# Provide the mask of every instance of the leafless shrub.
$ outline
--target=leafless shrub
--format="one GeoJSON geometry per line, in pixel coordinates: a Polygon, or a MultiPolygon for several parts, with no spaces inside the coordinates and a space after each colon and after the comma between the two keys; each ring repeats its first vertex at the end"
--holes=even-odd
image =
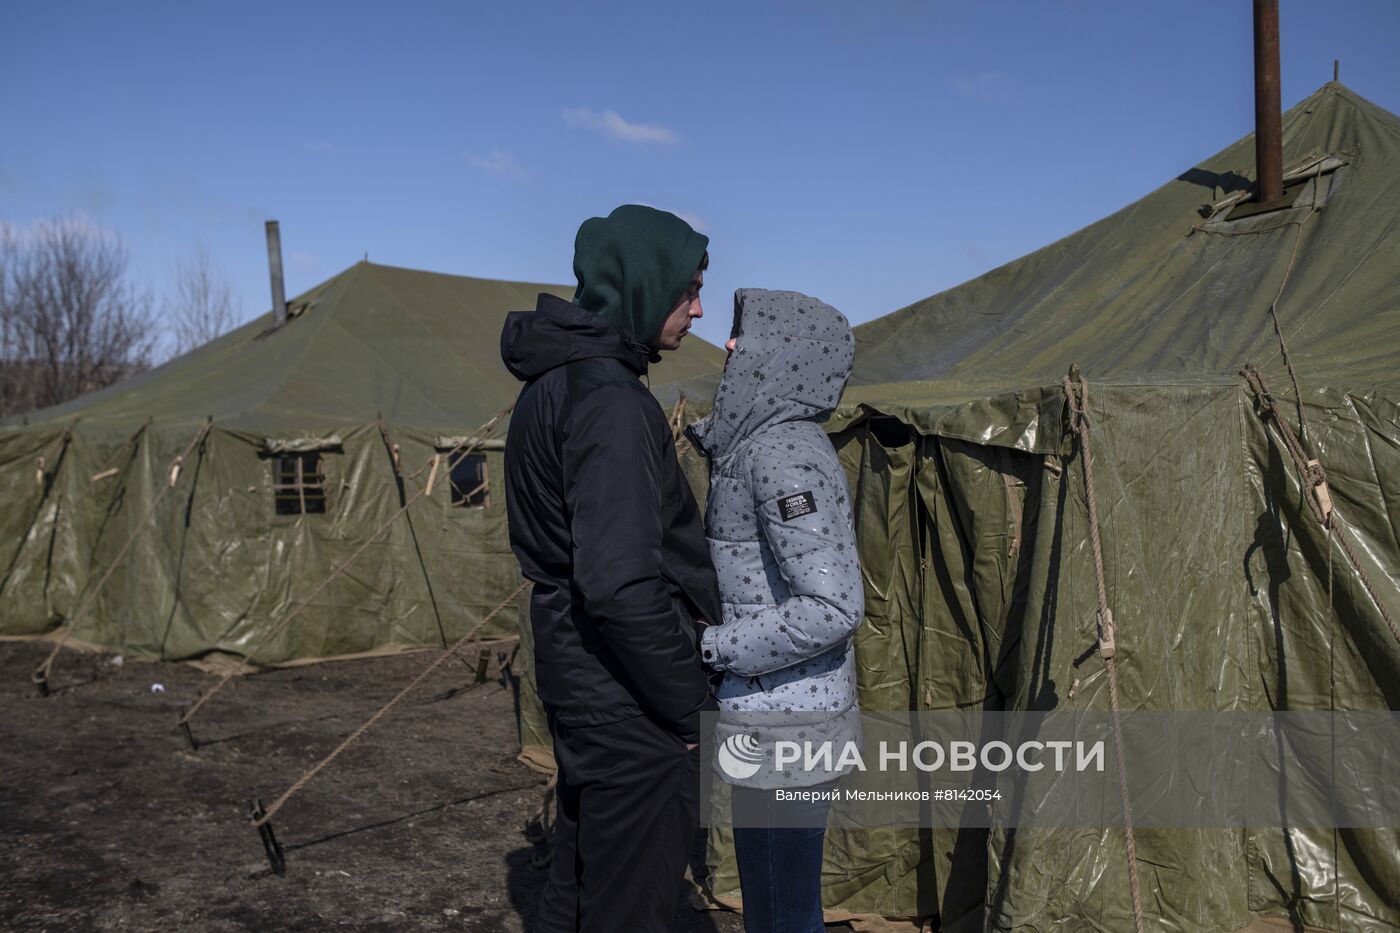
{"type": "Polygon", "coordinates": [[[0,416],[57,404],[102,387],[149,366],[156,338],[149,297],[126,280],[128,256],[117,238],[78,219],[36,223],[26,229],[0,223],[0,416]]]}
{"type": "Polygon", "coordinates": [[[196,244],[191,254],[178,260],[175,265],[174,283],[165,303],[166,325],[173,335],[175,354],[182,354],[213,340],[230,329],[235,321],[235,292],[226,274],[215,265],[206,246],[202,242],[196,244]]]}

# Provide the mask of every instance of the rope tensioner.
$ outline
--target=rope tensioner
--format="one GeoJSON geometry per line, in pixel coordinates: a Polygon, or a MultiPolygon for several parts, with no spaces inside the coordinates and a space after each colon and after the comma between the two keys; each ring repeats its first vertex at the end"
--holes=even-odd
{"type": "Polygon", "coordinates": [[[1100,656],[1107,660],[1116,657],[1115,628],[1111,609],[1106,608],[1097,614],[1097,624],[1099,636],[1098,648],[1100,656]]]}
{"type": "Polygon", "coordinates": [[[424,491],[424,496],[431,496],[432,492],[434,488],[441,460],[441,456],[436,453],[432,455],[431,463],[431,467],[424,491]]]}
{"type": "Polygon", "coordinates": [[[1098,603],[1096,615],[1099,653],[1104,660],[1110,700],[1110,721],[1114,742],[1116,767],[1121,801],[1124,811],[1127,862],[1131,903],[1136,933],[1144,933],[1144,921],[1134,833],[1131,799],[1127,783],[1116,668],[1116,628],[1108,602],[1093,474],[1093,464],[1090,446],[1090,420],[1087,413],[1088,401],[1088,384],[1075,364],[1062,383],[1073,429],[1082,459],[1090,534],[1095,569],[1098,603]]]}
{"type": "Polygon", "coordinates": [[[1272,424],[1298,474],[1300,484],[1311,493],[1302,499],[1328,536],[1327,560],[1331,559],[1330,541],[1334,538],[1348,560],[1360,583],[1395,639],[1400,642],[1400,630],[1367,573],[1346,532],[1345,524],[1335,510],[1326,473],[1319,459],[1309,457],[1298,435],[1283,415],[1277,402],[1258,371],[1250,364],[1241,371],[1254,397],[1257,415],[1267,424],[1272,424]]]}
{"type": "Polygon", "coordinates": [[[1317,503],[1324,525],[1330,525],[1333,506],[1326,475],[1319,460],[1313,459],[1306,462],[1307,475],[1310,485],[1311,491],[1317,503]]]}

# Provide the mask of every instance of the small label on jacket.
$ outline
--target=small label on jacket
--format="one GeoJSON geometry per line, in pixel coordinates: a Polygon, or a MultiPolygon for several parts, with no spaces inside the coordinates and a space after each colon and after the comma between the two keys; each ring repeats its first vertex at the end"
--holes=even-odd
{"type": "Polygon", "coordinates": [[[811,491],[808,491],[781,498],[778,503],[782,520],[786,522],[798,517],[812,513],[816,511],[815,499],[811,491]]]}

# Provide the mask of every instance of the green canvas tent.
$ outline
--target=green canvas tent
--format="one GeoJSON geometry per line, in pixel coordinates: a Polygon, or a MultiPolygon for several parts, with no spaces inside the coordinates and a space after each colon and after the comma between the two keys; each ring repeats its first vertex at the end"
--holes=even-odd
{"type": "MultiPolygon", "coordinates": [[[[1118,681],[1126,710],[1396,710],[1400,704],[1400,330],[1400,120],[1332,82],[1285,114],[1284,139],[1291,208],[1254,214],[1244,202],[1255,157],[1249,136],[1100,222],[965,284],[858,327],[854,381],[829,429],[847,467],[855,503],[868,615],[856,638],[861,702],[865,709],[1107,710],[1105,663],[1094,653],[1098,604],[1081,457],[1073,439],[1060,380],[1077,363],[1088,380],[1093,459],[1109,604],[1116,620],[1118,681]],[[1304,500],[1310,494],[1241,373],[1247,362],[1258,366],[1293,429],[1304,414],[1303,446],[1326,470],[1338,528],[1330,540],[1304,500]],[[1278,296],[1277,315],[1302,397],[1295,396],[1269,308],[1278,296]],[[1327,611],[1330,565],[1335,613],[1327,611]]],[[[824,880],[831,916],[940,917],[943,931],[1133,930],[1123,831],[1066,827],[1022,830],[831,831],[824,880]]],[[[1136,847],[1147,930],[1193,933],[1240,930],[1264,915],[1285,915],[1288,929],[1379,931],[1400,929],[1400,835],[1394,830],[1139,830],[1136,847]]],[[[740,896],[726,833],[712,832],[712,888],[721,900],[740,896]]]]}
{"type": "MultiPolygon", "coordinates": [[[[508,547],[500,464],[504,423],[453,470],[432,456],[450,452],[514,401],[520,385],[499,362],[499,333],[507,311],[530,308],[541,290],[569,298],[572,288],[442,275],[361,262],[289,302],[289,319],[276,327],[271,313],[149,372],[63,405],[0,425],[0,636],[38,636],[64,625],[108,567],[116,568],[72,632],[73,640],[152,659],[244,658],[290,610],[306,602],[296,619],[256,654],[259,665],[428,646],[458,637],[517,588],[520,575],[508,547]],[[178,481],[169,486],[170,461],[192,444],[208,417],[213,427],[185,456],[178,481]],[[424,489],[431,475],[435,488],[396,518],[402,502],[424,489]],[[359,551],[351,567],[322,588],[323,581],[359,551]],[[169,487],[146,523],[142,522],[161,490],[169,487]],[[386,532],[360,551],[385,523],[386,532]]],[[[715,372],[723,352],[693,337],[663,365],[678,380],[715,372]]],[[[514,633],[515,613],[503,613],[483,635],[514,633]]]]}

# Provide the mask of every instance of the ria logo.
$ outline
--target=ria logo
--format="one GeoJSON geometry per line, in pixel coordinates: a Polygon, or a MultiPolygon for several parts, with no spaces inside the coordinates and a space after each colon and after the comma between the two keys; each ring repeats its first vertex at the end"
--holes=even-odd
{"type": "Polygon", "coordinates": [[[720,745],[717,756],[720,767],[728,776],[737,780],[744,780],[752,777],[760,770],[765,758],[762,746],[752,735],[745,733],[737,733],[729,737],[720,745]]]}

